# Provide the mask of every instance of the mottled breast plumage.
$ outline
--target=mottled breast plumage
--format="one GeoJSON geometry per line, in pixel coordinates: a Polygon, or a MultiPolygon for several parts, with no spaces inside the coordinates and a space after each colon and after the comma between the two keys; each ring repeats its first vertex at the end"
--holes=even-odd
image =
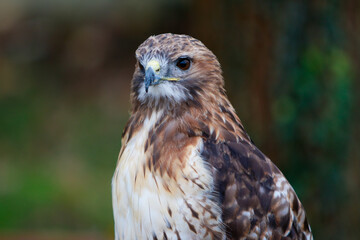
{"type": "Polygon", "coordinates": [[[281,172],[252,142],[226,95],[220,65],[215,55],[198,40],[186,35],[162,34],[149,37],[136,51],[137,62],[132,82],[131,95],[132,110],[130,118],[123,132],[122,145],[112,183],[113,206],[115,225],[115,239],[312,239],[311,230],[306,217],[305,211],[294,190],[281,172]]]}

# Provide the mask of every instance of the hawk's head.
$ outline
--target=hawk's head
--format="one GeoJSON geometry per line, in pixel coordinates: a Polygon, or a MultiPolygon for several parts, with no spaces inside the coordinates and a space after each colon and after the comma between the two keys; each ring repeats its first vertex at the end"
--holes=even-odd
{"type": "Polygon", "coordinates": [[[150,37],[140,45],[136,52],[137,62],[132,84],[133,105],[144,105],[152,107],[163,104],[170,105],[187,101],[198,101],[199,95],[204,100],[213,93],[219,92],[223,92],[223,82],[220,65],[216,57],[203,43],[198,40],[186,35],[178,35],[169,33],[150,37]]]}

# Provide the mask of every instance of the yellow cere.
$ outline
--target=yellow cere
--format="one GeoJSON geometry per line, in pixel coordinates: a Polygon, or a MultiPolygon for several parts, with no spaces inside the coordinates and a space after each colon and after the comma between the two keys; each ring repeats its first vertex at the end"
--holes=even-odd
{"type": "Polygon", "coordinates": [[[160,70],[160,65],[158,61],[156,60],[150,60],[147,65],[146,67],[146,71],[150,66],[154,71],[155,72],[159,72],[160,70]]]}
{"type": "MultiPolygon", "coordinates": [[[[155,73],[159,73],[160,71],[160,63],[156,60],[150,60],[147,65],[146,67],[146,71],[150,66],[154,71],[155,73]]],[[[163,77],[158,78],[161,80],[172,81],[178,81],[181,79],[179,78],[163,77]]]]}

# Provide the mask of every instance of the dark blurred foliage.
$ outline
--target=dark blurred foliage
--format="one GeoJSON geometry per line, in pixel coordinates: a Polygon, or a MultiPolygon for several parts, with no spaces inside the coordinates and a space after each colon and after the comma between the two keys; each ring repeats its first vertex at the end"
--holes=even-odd
{"type": "Polygon", "coordinates": [[[120,145],[122,129],[128,117],[130,82],[135,62],[134,53],[138,45],[150,35],[166,32],[185,33],[200,39],[218,56],[223,68],[229,97],[253,140],[281,169],[294,187],[306,209],[316,239],[356,239],[360,234],[360,183],[359,179],[360,161],[360,100],[359,96],[360,26],[360,2],[356,0],[258,1],[126,1],[119,2],[108,0],[69,1],[11,0],[0,1],[0,239],[112,239],[113,226],[110,183],[120,145]]]}

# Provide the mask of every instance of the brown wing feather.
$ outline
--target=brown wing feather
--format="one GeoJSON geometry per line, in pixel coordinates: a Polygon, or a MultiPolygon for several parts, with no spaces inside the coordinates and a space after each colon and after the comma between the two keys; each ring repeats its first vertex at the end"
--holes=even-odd
{"type": "Polygon", "coordinates": [[[303,208],[294,191],[277,167],[250,142],[244,138],[238,142],[220,142],[208,139],[204,142],[204,146],[202,154],[204,158],[210,165],[215,176],[216,190],[219,192],[221,205],[223,210],[223,220],[226,226],[228,239],[262,239],[264,236],[267,239],[312,239],[311,232],[303,208]]]}

